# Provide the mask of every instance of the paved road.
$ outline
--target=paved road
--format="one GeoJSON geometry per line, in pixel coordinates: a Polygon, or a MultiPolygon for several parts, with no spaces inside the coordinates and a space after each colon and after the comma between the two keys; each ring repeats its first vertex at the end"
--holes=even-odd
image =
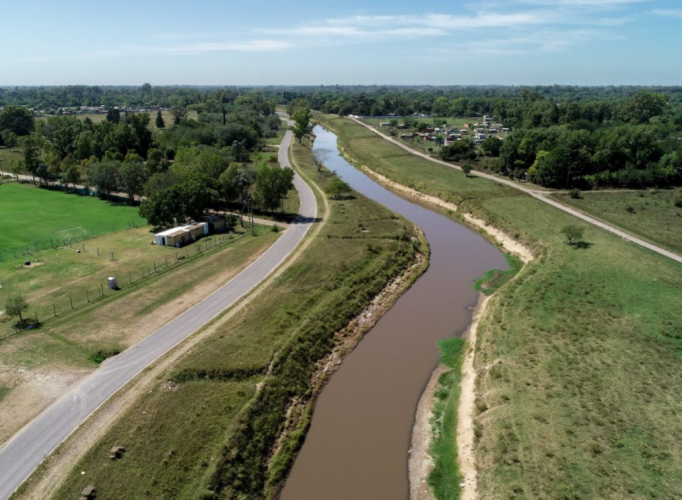
{"type": "MultiPolygon", "coordinates": [[[[551,192],[535,190],[524,186],[517,183],[512,180],[481,172],[476,172],[471,175],[485,178],[521,191],[541,201],[579,218],[585,221],[641,246],[680,263],[682,263],[682,256],[646,241],[616,227],[578,210],[563,204],[549,197],[551,192]]],[[[420,152],[410,147],[398,140],[387,136],[371,126],[356,118],[350,118],[357,123],[367,128],[381,137],[390,142],[415,155],[425,159],[460,171],[462,167],[436,159],[425,153],[420,152]]]]}
{"type": "MultiPolygon", "coordinates": [[[[260,257],[247,268],[217,291],[140,342],[110,360],[49,407],[8,441],[0,451],[0,499],[6,499],[40,463],[44,458],[85,420],[96,409],[147,366],[258,285],[286,259],[302,240],[317,215],[317,209],[315,197],[311,189],[297,174],[293,183],[300,194],[301,204],[299,217],[283,235],[260,257]]],[[[292,131],[287,131],[279,152],[279,161],[282,166],[290,166],[287,153],[293,136],[292,131]]]]}

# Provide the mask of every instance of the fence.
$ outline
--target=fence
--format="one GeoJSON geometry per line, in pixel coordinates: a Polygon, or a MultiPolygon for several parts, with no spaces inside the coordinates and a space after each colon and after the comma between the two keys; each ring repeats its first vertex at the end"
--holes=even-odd
{"type": "Polygon", "coordinates": [[[25,244],[21,247],[8,248],[0,249],[0,262],[7,261],[10,259],[25,259],[35,253],[45,250],[55,249],[61,247],[67,247],[74,248],[72,246],[105,234],[114,233],[118,231],[138,228],[140,224],[145,224],[141,219],[137,221],[133,220],[125,222],[126,225],[117,224],[113,224],[109,227],[104,227],[96,229],[85,229],[81,227],[66,229],[59,232],[52,238],[30,242],[25,244]]]}
{"type": "Polygon", "coordinates": [[[108,283],[100,282],[98,287],[87,288],[76,291],[51,304],[31,307],[25,315],[26,321],[21,326],[14,322],[12,326],[14,333],[0,337],[1,341],[24,330],[32,329],[56,317],[61,318],[75,311],[115,296],[126,290],[129,290],[156,278],[210,253],[217,248],[223,248],[248,236],[251,233],[245,232],[242,234],[218,235],[200,240],[204,243],[198,243],[192,246],[179,249],[173,255],[137,268],[117,271],[117,288],[112,290],[108,288],[108,283]]]}

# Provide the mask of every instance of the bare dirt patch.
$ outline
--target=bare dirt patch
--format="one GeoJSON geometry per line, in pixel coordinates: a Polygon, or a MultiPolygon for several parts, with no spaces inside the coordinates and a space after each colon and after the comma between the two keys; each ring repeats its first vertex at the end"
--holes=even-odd
{"type": "Polygon", "coordinates": [[[83,368],[52,367],[38,370],[20,369],[0,365],[0,386],[11,389],[3,399],[0,409],[0,442],[4,442],[35,415],[39,413],[58,397],[64,393],[92,370],[83,368]]]}

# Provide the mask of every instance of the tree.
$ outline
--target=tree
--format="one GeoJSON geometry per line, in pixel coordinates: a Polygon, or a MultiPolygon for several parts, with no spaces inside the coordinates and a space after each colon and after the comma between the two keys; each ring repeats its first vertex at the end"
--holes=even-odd
{"type": "Polygon", "coordinates": [[[326,188],[327,194],[333,199],[337,200],[344,199],[349,197],[352,190],[349,184],[337,177],[330,181],[326,188]]]}
{"type": "Polygon", "coordinates": [[[274,209],[281,205],[282,200],[293,187],[294,172],[290,167],[282,168],[274,166],[261,165],[256,171],[256,180],[255,189],[258,200],[263,208],[274,212],[274,209]]]}
{"type": "Polygon", "coordinates": [[[10,150],[14,148],[18,145],[18,138],[16,134],[12,131],[7,129],[2,132],[2,139],[6,147],[10,150]]]}
{"type": "Polygon", "coordinates": [[[239,141],[235,140],[230,147],[230,159],[234,162],[247,162],[249,159],[249,153],[243,141],[239,141]]]}
{"type": "Polygon", "coordinates": [[[472,165],[468,164],[466,164],[461,167],[461,168],[465,175],[467,178],[473,169],[472,165]]]}
{"type": "Polygon", "coordinates": [[[119,183],[121,188],[128,194],[131,206],[134,204],[134,196],[142,194],[144,186],[148,178],[147,169],[139,156],[130,154],[122,164],[119,170],[119,183]]]}
{"type": "Polygon", "coordinates": [[[173,225],[177,219],[179,221],[184,219],[184,214],[182,198],[183,195],[181,186],[172,186],[163,190],[155,192],[141,203],[139,210],[140,215],[155,227],[165,227],[173,225]]]}
{"type": "Polygon", "coordinates": [[[119,161],[106,161],[104,162],[91,164],[87,170],[87,176],[89,184],[95,187],[100,195],[103,195],[109,198],[110,194],[118,185],[118,175],[121,164],[119,161]]]}
{"type": "Polygon", "coordinates": [[[180,104],[179,104],[171,108],[171,113],[173,117],[174,123],[176,125],[186,118],[187,118],[188,112],[186,107],[180,104]]]}
{"type": "Polygon", "coordinates": [[[642,90],[633,96],[633,97],[625,106],[625,111],[628,118],[639,123],[647,123],[651,118],[662,114],[666,104],[666,96],[662,94],[656,93],[646,90],[642,90]]]}
{"type": "Polygon", "coordinates": [[[485,154],[492,157],[496,157],[499,156],[502,147],[503,141],[495,137],[491,137],[486,139],[482,142],[481,147],[485,154]]]}
{"type": "Polygon", "coordinates": [[[158,129],[164,129],[165,127],[165,122],[163,118],[161,110],[160,109],[157,113],[155,124],[158,129]]]}
{"type": "Polygon", "coordinates": [[[292,117],[295,123],[293,129],[295,137],[299,140],[299,143],[301,143],[303,137],[310,133],[310,127],[309,123],[310,119],[310,110],[307,106],[303,106],[296,109],[292,117]]]}
{"type": "Polygon", "coordinates": [[[325,162],[329,159],[329,151],[325,149],[318,149],[313,151],[313,162],[317,168],[318,172],[321,172],[325,162]]]}
{"type": "Polygon", "coordinates": [[[81,175],[77,165],[70,165],[63,174],[62,178],[62,182],[66,185],[67,189],[71,185],[75,186],[80,180],[81,175]]]}
{"type": "Polygon", "coordinates": [[[35,127],[35,119],[31,111],[25,107],[21,106],[7,106],[0,114],[0,131],[9,130],[19,136],[26,136],[31,134],[35,127]]]}
{"type": "Polygon", "coordinates": [[[112,108],[107,111],[106,119],[107,121],[115,124],[119,124],[121,118],[119,109],[117,108],[112,108]]]}
{"type": "Polygon", "coordinates": [[[29,305],[25,297],[18,293],[14,293],[9,296],[6,300],[5,305],[5,311],[7,315],[11,317],[18,316],[21,322],[23,323],[23,313],[28,309],[29,305]]]}
{"type": "Polygon", "coordinates": [[[567,225],[562,228],[561,233],[566,236],[567,241],[569,245],[574,245],[581,240],[584,234],[584,228],[580,226],[574,225],[567,225]]]}

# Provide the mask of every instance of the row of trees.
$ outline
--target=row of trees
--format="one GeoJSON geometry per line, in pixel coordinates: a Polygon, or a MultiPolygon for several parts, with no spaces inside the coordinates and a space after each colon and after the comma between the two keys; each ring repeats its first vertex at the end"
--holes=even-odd
{"type": "Polygon", "coordinates": [[[501,145],[498,161],[494,164],[496,169],[503,174],[518,177],[525,173],[535,182],[544,186],[556,188],[589,187],[627,187],[631,188],[651,186],[665,187],[682,183],[682,150],[678,140],[663,141],[655,128],[642,125],[622,125],[597,130],[593,132],[562,127],[552,127],[545,129],[523,129],[513,132],[501,145]]]}

